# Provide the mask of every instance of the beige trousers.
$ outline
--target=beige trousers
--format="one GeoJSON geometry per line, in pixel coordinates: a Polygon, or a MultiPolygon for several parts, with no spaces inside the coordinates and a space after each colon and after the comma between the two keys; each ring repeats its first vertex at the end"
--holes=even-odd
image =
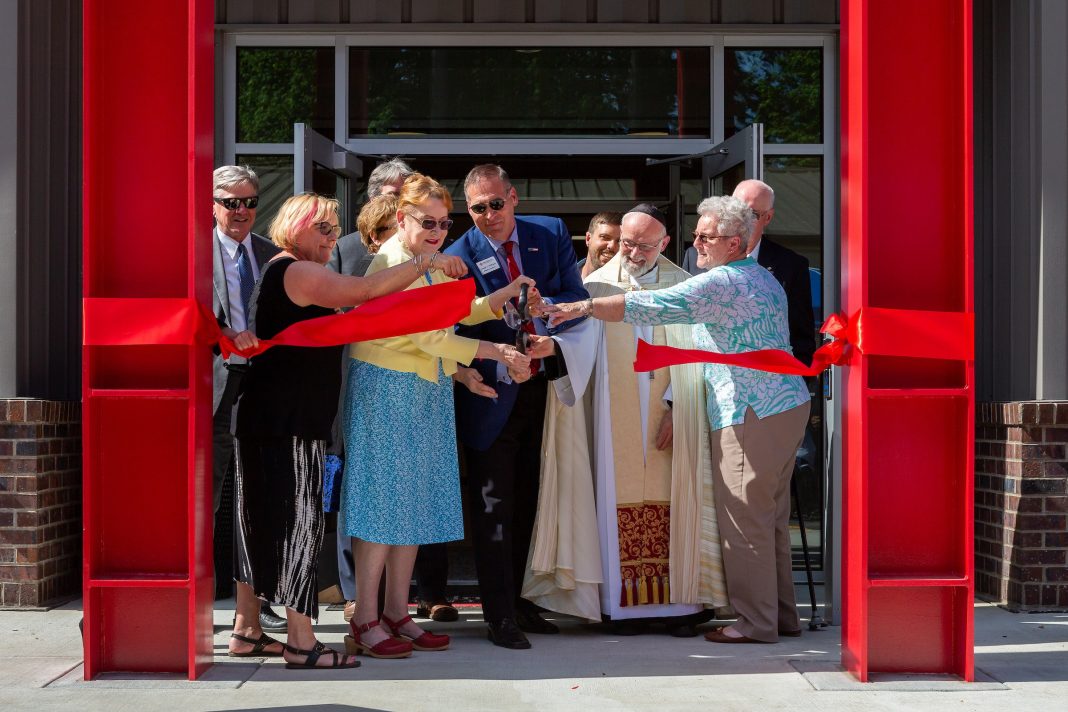
{"type": "Polygon", "coordinates": [[[791,547],[788,525],[790,513],[790,480],[794,467],[796,451],[802,440],[811,405],[807,403],[761,420],[751,408],[747,409],[743,423],[713,431],[711,437],[714,491],[729,600],[739,619],[732,627],[747,637],[766,642],[777,642],[779,631],[795,631],[801,627],[796,608],[792,578],[791,547]]]}

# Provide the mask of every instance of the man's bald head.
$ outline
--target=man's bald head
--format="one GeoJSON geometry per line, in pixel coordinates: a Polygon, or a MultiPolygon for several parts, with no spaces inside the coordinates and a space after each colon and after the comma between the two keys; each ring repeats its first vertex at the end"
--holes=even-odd
{"type": "Polygon", "coordinates": [[[774,216],[774,190],[765,182],[755,179],[751,179],[740,182],[733,193],[733,197],[740,199],[748,205],[753,212],[756,219],[747,247],[747,251],[752,252],[760,241],[764,230],[774,216]]]}
{"type": "Polygon", "coordinates": [[[669,242],[665,224],[655,216],[646,212],[630,211],[623,216],[621,230],[620,253],[623,268],[631,275],[639,276],[647,272],[655,266],[657,258],[669,242]]]}

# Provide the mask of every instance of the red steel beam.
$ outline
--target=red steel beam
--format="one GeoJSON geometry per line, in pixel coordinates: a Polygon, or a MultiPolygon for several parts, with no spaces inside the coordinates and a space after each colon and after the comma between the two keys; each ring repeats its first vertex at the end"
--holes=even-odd
{"type": "MultiPolygon", "coordinates": [[[[861,680],[876,672],[952,673],[973,680],[973,537],[974,357],[957,349],[927,358],[860,356],[844,371],[843,665],[861,680]]],[[[874,307],[900,316],[904,325],[915,312],[929,312],[922,326],[929,332],[941,318],[945,332],[973,318],[972,105],[972,20],[970,0],[897,0],[893,3],[848,0],[842,4],[843,306],[847,314],[874,307]]]]}
{"type": "MultiPolygon", "coordinates": [[[[84,460],[83,521],[84,668],[86,680],[107,672],[182,672],[193,680],[211,665],[212,651],[211,371],[208,350],[180,345],[122,346],[98,342],[83,345],[84,460]]],[[[213,148],[213,61],[214,3],[210,0],[168,0],[147,5],[141,0],[85,0],[83,7],[83,297],[124,300],[132,309],[148,310],[167,300],[196,300],[209,305],[211,264],[209,201],[213,148]]],[[[87,309],[86,328],[95,328],[92,309],[87,309]]]]}

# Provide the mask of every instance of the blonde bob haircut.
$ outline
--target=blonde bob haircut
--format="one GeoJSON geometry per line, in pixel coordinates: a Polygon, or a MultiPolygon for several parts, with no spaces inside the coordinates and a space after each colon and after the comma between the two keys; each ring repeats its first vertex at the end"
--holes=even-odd
{"type": "Polygon", "coordinates": [[[379,249],[374,239],[376,235],[376,230],[380,225],[387,224],[395,218],[398,207],[397,195],[393,194],[378,195],[365,203],[358,214],[357,227],[361,240],[370,252],[375,252],[379,249]]]}
{"type": "Polygon", "coordinates": [[[330,216],[338,217],[339,200],[313,193],[306,193],[287,198],[272,221],[269,230],[269,236],[276,245],[285,250],[291,250],[296,236],[310,226],[328,220],[330,216]]]}
{"type": "Polygon", "coordinates": [[[406,179],[400,192],[397,196],[397,206],[398,212],[409,206],[417,206],[429,199],[435,198],[441,200],[450,212],[453,207],[453,202],[449,191],[434,179],[419,173],[414,173],[406,179]]]}

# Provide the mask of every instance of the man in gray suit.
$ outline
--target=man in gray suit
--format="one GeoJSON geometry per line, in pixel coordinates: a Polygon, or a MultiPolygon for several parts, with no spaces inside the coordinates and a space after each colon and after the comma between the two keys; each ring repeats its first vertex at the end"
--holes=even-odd
{"type": "MultiPolygon", "coordinates": [[[[249,167],[223,166],[215,170],[213,176],[213,212],[216,225],[213,231],[213,311],[223,331],[233,338],[248,329],[249,302],[254,287],[267,263],[280,250],[272,242],[251,232],[255,219],[258,202],[259,180],[249,167]]],[[[217,519],[234,451],[234,443],[231,426],[234,406],[247,365],[245,358],[234,355],[227,360],[217,352],[213,361],[213,509],[217,519]]],[[[265,602],[260,616],[262,628],[275,632],[286,630],[286,621],[275,614],[265,602]]],[[[216,526],[216,535],[232,538],[232,532],[219,532],[216,526]]]]}

